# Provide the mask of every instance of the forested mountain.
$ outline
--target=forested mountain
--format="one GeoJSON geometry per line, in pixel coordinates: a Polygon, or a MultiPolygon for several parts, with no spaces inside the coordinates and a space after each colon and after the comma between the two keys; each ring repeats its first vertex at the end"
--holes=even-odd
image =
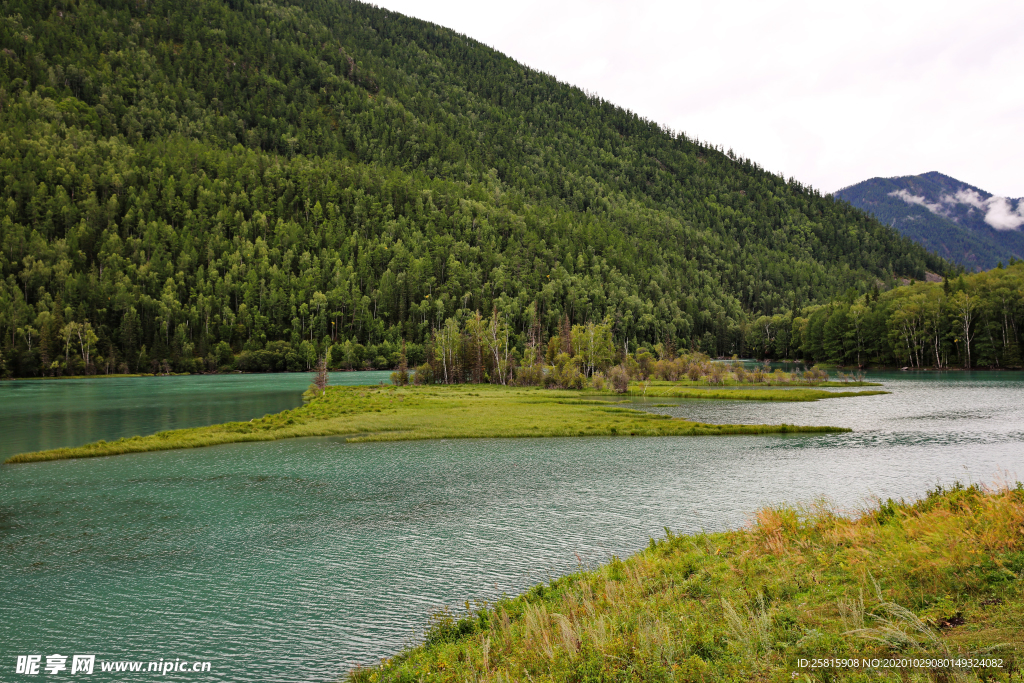
{"type": "Polygon", "coordinates": [[[168,368],[183,372],[216,368],[243,350],[267,359],[255,367],[304,369],[330,343],[353,365],[393,366],[403,341],[414,364],[435,328],[497,311],[520,353],[529,332],[552,335],[561,324],[609,321],[618,344],[663,341],[716,354],[742,353],[749,321],[848,293],[889,287],[897,276],[923,278],[926,270],[943,272],[947,263],[849,205],[624,111],[454,32],[371,6],[342,0],[147,0],[3,0],[0,35],[0,373],[19,375],[168,368]]]}
{"type": "Polygon", "coordinates": [[[999,197],[940,173],[931,172],[919,175],[890,178],[874,178],[838,191],[835,196],[850,202],[854,206],[876,216],[879,220],[948,260],[972,270],[990,269],[1013,258],[1024,259],[1024,200],[999,197]]]}

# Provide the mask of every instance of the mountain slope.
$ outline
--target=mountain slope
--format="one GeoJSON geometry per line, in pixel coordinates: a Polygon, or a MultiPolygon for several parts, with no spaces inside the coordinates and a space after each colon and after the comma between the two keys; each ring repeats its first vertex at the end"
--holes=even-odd
{"type": "Polygon", "coordinates": [[[849,202],[854,206],[872,214],[885,224],[892,225],[903,234],[950,261],[961,264],[973,270],[989,269],[1012,258],[1024,259],[1024,200],[1001,198],[936,171],[919,175],[890,178],[874,178],[839,191],[834,195],[849,202]]]}
{"type": "Polygon", "coordinates": [[[55,5],[6,0],[0,30],[0,339],[9,372],[79,371],[92,365],[146,369],[159,359],[182,371],[216,364],[226,348],[262,350],[268,345],[305,363],[327,341],[355,344],[356,361],[388,365],[405,339],[413,357],[444,319],[499,309],[522,344],[531,326],[553,333],[564,316],[575,322],[611,318],[619,340],[697,346],[713,354],[742,352],[744,326],[752,314],[767,313],[947,267],[944,262],[859,211],[587,95],[449,30],[355,2],[73,0],[55,5]]]}

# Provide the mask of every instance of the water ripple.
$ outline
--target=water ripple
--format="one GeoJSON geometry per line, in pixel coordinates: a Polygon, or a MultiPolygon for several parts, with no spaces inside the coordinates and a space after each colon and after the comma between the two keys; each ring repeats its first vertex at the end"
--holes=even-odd
{"type": "Polygon", "coordinates": [[[635,551],[668,528],[684,533],[738,527],[759,505],[829,497],[845,510],[862,506],[870,496],[913,497],[938,481],[989,480],[1004,470],[1017,475],[1024,461],[1024,380],[999,378],[887,378],[888,396],[799,404],[691,401],[649,410],[712,422],[834,424],[854,428],[850,434],[688,438],[603,438],[411,442],[394,444],[346,444],[336,439],[309,439],[10,467],[0,469],[0,554],[6,598],[0,609],[0,660],[9,661],[17,654],[62,652],[95,653],[101,658],[147,661],[169,657],[213,662],[212,681],[331,681],[356,663],[367,663],[418,640],[432,611],[470,599],[489,600],[571,571],[635,551]]]}

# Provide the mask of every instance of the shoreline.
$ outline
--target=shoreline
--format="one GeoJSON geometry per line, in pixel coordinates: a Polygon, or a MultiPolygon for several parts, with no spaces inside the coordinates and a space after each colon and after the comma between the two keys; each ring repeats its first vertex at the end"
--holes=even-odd
{"type": "MultiPolygon", "coordinates": [[[[159,373],[144,373],[76,375],[59,376],[9,377],[0,377],[0,382],[27,381],[46,381],[96,379],[204,376],[257,375],[293,375],[310,374],[312,371],[289,371],[255,372],[233,370],[229,372],[159,373]]],[[[1024,372],[1024,367],[975,367],[969,369],[957,366],[944,368],[922,367],[879,366],[862,369],[865,371],[901,373],[929,372],[934,373],[957,372],[1024,372]]],[[[862,381],[848,381],[832,380],[807,384],[797,380],[787,384],[773,384],[770,386],[819,386],[834,387],[881,386],[881,383],[871,381],[870,378],[862,381]]],[[[330,374],[339,373],[375,372],[386,373],[394,372],[395,368],[382,370],[372,369],[351,369],[339,368],[330,370],[330,374]]],[[[822,365],[826,370],[857,371],[855,366],[842,366],[822,365]]],[[[804,361],[768,361],[774,363],[781,363],[789,365],[804,365],[804,361]]],[[[729,359],[713,359],[717,362],[725,362],[729,359]]],[[[713,386],[706,384],[699,384],[698,386],[713,386]]]]}
{"type": "MultiPolygon", "coordinates": [[[[578,436],[676,436],[749,435],[850,432],[848,428],[825,426],[714,424],[692,422],[621,406],[604,398],[629,399],[611,392],[556,390],[485,385],[436,385],[397,387],[390,385],[331,386],[298,408],[244,422],[233,422],[92,443],[80,446],[16,454],[4,462],[12,464],[104,456],[316,436],[345,436],[351,441],[393,441],[450,438],[526,438],[578,436]]],[[[688,397],[709,400],[760,400],[805,401],[889,393],[884,391],[832,392],[805,387],[788,388],[713,390],[683,388],[688,397]]]]}

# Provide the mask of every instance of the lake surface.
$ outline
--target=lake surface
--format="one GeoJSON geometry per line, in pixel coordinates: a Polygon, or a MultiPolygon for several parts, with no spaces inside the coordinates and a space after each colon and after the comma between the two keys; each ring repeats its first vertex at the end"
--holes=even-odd
{"type": "MultiPolygon", "coordinates": [[[[680,533],[739,527],[761,505],[829,498],[845,510],[857,509],[872,497],[917,497],[937,483],[1024,478],[1024,373],[904,373],[880,376],[891,395],[793,404],[692,400],[648,409],[706,421],[830,424],[854,428],[853,434],[760,437],[604,438],[408,442],[391,444],[350,444],[331,438],[230,445],[203,449],[0,467],[0,564],[4,589],[0,612],[0,680],[12,678],[17,654],[96,654],[99,660],[207,659],[211,673],[177,675],[195,681],[333,681],[356,663],[371,663],[420,637],[431,611],[469,599],[491,600],[576,569],[637,551],[667,526],[680,533]]],[[[120,680],[113,675],[97,673],[93,680],[120,680]]]]}
{"type": "MultiPolygon", "coordinates": [[[[0,462],[17,453],[80,445],[102,439],[109,440],[137,435],[146,435],[165,430],[202,426],[249,419],[297,407],[302,404],[301,396],[311,383],[311,373],[277,373],[148,377],[123,377],[56,380],[21,380],[0,382],[0,462]]],[[[389,381],[390,373],[386,371],[338,372],[329,374],[331,385],[376,384],[389,381]]]]}

